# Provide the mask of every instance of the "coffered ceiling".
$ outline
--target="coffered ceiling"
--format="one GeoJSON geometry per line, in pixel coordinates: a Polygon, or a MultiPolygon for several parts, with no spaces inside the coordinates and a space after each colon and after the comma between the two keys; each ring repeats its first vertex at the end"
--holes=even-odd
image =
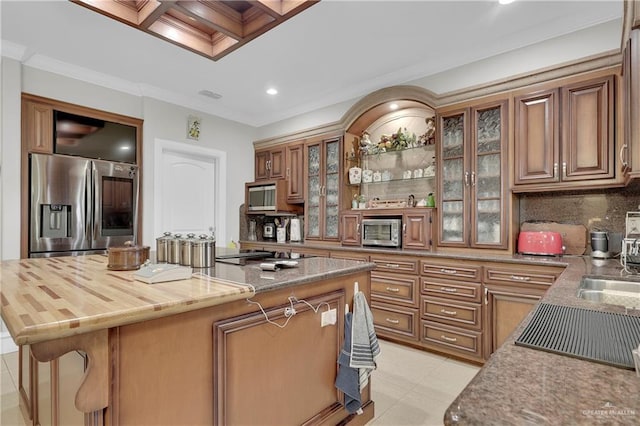
{"type": "Polygon", "coordinates": [[[385,87],[408,84],[423,87],[438,95],[493,81],[620,49],[623,8],[623,0],[518,0],[504,7],[495,0],[452,1],[448,0],[323,0],[319,2],[178,0],[89,1],[45,0],[0,0],[1,54],[23,64],[24,91],[34,90],[42,96],[55,95],[60,88],[32,86],[40,81],[28,78],[32,73],[45,71],[141,97],[155,99],[256,127],[271,125],[260,132],[276,129],[280,120],[293,119],[293,124],[305,129],[335,120],[336,114],[345,113],[358,99],[385,87]],[[114,9],[108,17],[96,12],[98,6],[105,8],[107,3],[114,9]],[[171,38],[168,29],[181,27],[182,38],[171,38]],[[272,85],[280,91],[275,97],[264,93],[272,85]],[[314,122],[299,115],[313,111],[314,122]],[[217,39],[227,40],[220,45],[213,44],[217,39]]]}
{"type": "Polygon", "coordinates": [[[70,0],[75,3],[95,11],[211,59],[217,60],[316,3],[320,0],[307,1],[303,0],[233,0],[229,1],[219,0],[129,0],[106,1],[102,0],[70,0]]]}

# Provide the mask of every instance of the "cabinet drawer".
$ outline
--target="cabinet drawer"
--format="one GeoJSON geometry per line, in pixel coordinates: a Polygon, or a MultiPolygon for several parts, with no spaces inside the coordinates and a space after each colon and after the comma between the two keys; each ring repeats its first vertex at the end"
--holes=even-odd
{"type": "Polygon", "coordinates": [[[520,268],[497,268],[489,267],[485,268],[485,276],[484,283],[506,284],[520,284],[541,285],[550,286],[555,282],[557,275],[551,272],[539,271],[534,271],[528,270],[526,265],[524,265],[520,268]]]}
{"type": "Polygon", "coordinates": [[[482,333],[453,327],[449,327],[428,321],[422,321],[422,330],[421,334],[423,343],[430,347],[452,353],[458,353],[464,356],[471,357],[478,359],[482,359],[482,333]]]}
{"type": "Polygon", "coordinates": [[[429,260],[421,260],[421,273],[426,276],[452,279],[474,281],[481,281],[481,273],[482,267],[479,265],[452,264],[433,262],[429,260]]]}
{"type": "Polygon", "coordinates": [[[404,308],[388,305],[380,304],[372,302],[371,309],[376,333],[393,337],[409,338],[416,341],[418,337],[418,322],[419,318],[417,309],[404,308]]]}
{"type": "Polygon", "coordinates": [[[431,296],[467,301],[472,302],[480,303],[482,298],[482,293],[481,284],[477,283],[446,280],[441,280],[433,278],[421,278],[421,285],[422,293],[431,296]]]}
{"type": "Polygon", "coordinates": [[[371,255],[371,262],[377,264],[376,271],[393,271],[397,272],[418,274],[418,260],[413,258],[406,257],[395,257],[389,256],[381,257],[377,255],[371,255]]]}
{"type": "Polygon", "coordinates": [[[466,304],[461,302],[438,299],[422,296],[421,299],[422,311],[422,315],[424,319],[466,328],[480,330],[482,325],[482,310],[480,304],[466,304]]]}
{"type": "Polygon", "coordinates": [[[371,296],[372,300],[378,300],[390,303],[400,304],[418,308],[418,277],[409,275],[399,274],[394,274],[375,271],[371,273],[371,296]]]}

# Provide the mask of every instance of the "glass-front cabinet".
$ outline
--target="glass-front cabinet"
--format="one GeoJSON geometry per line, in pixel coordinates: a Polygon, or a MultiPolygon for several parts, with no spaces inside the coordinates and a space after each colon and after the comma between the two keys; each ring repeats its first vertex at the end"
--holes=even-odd
{"type": "Polygon", "coordinates": [[[507,103],[502,101],[481,106],[448,112],[439,117],[441,176],[439,180],[440,220],[438,243],[440,246],[490,248],[502,249],[507,247],[507,234],[506,230],[507,206],[505,194],[506,171],[507,115],[507,103]]]}
{"type": "Polygon", "coordinates": [[[307,174],[307,200],[305,208],[305,238],[319,240],[337,240],[339,236],[339,201],[341,172],[340,168],[341,160],[341,136],[328,139],[308,142],[305,148],[305,159],[307,174]]]}

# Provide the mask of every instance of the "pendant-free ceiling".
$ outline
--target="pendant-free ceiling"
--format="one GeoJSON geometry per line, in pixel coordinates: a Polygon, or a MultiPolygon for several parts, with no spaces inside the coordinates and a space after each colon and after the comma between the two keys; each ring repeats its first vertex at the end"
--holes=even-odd
{"type": "Polygon", "coordinates": [[[321,0],[189,0],[180,1],[172,0],[69,0],[72,2],[124,23],[199,54],[215,61],[219,59],[321,0]]]}

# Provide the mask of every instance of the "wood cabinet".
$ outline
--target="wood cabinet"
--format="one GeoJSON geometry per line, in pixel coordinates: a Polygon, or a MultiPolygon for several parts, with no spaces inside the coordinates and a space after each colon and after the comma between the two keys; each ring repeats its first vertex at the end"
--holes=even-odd
{"type": "Polygon", "coordinates": [[[433,216],[435,213],[435,209],[429,208],[408,208],[394,209],[390,208],[386,209],[367,209],[359,211],[349,210],[344,211],[340,216],[341,220],[341,241],[343,246],[360,246],[362,242],[362,233],[361,224],[363,219],[374,218],[390,218],[401,219],[402,223],[401,237],[403,249],[414,250],[431,250],[433,246],[432,231],[433,216]]]}
{"type": "Polygon", "coordinates": [[[508,131],[507,102],[502,99],[484,104],[440,113],[438,117],[440,138],[439,159],[438,199],[439,211],[438,246],[506,249],[508,245],[507,239],[509,207],[506,196],[507,178],[506,168],[507,162],[506,152],[508,131]]]}
{"type": "Polygon", "coordinates": [[[486,357],[490,356],[509,336],[518,325],[529,313],[556,279],[562,271],[562,268],[549,268],[527,265],[526,269],[521,266],[511,265],[492,265],[485,268],[484,281],[484,298],[486,322],[486,357]]]}
{"type": "Polygon", "coordinates": [[[371,308],[377,334],[391,339],[415,343],[418,339],[419,316],[418,307],[419,282],[418,269],[419,262],[417,258],[406,256],[384,256],[376,254],[371,254],[371,262],[376,263],[377,267],[371,274],[371,308]]]}
{"type": "Polygon", "coordinates": [[[285,178],[287,182],[287,201],[290,203],[304,203],[304,143],[295,143],[293,144],[288,144],[285,148],[285,178]]]}
{"type": "MultiPolygon", "coordinates": [[[[636,29],[631,32],[624,51],[622,72],[623,98],[622,106],[624,143],[621,154],[622,169],[626,172],[627,179],[640,177],[640,29],[636,29]]],[[[640,5],[635,8],[640,10],[640,5]]]]}
{"type": "Polygon", "coordinates": [[[417,211],[405,211],[403,214],[403,230],[402,247],[406,249],[411,249],[430,250],[432,247],[432,221],[433,209],[421,209],[417,211]]]}
{"type": "Polygon", "coordinates": [[[53,154],[53,106],[49,104],[27,100],[22,100],[22,130],[23,146],[27,147],[28,152],[44,153],[49,154],[53,154]]]}
{"type": "Polygon", "coordinates": [[[339,220],[341,181],[342,136],[333,137],[319,138],[306,143],[304,159],[306,174],[305,179],[306,189],[305,212],[305,240],[316,240],[339,241],[339,220]]]}
{"type": "Polygon", "coordinates": [[[282,146],[263,150],[257,150],[255,154],[255,172],[254,176],[255,180],[285,178],[285,148],[282,146]]]}
{"type": "Polygon", "coordinates": [[[482,266],[473,262],[458,262],[446,259],[424,259],[419,263],[422,274],[421,281],[420,311],[421,315],[421,341],[426,347],[477,362],[482,362],[484,358],[484,328],[483,311],[481,302],[482,274],[482,266]]]}
{"type": "MultiPolygon", "coordinates": [[[[176,425],[297,424],[346,424],[349,415],[342,405],[342,395],[334,385],[338,369],[337,358],[344,340],[344,313],[346,303],[351,306],[355,281],[368,298],[370,291],[369,272],[361,272],[302,285],[258,293],[250,299],[261,304],[270,321],[280,324],[285,323],[284,308],[290,306],[289,297],[307,301],[315,308],[319,306],[317,313],[304,303],[293,303],[296,313],[284,328],[269,324],[258,306],[243,300],[118,327],[110,337],[112,380],[117,384],[112,391],[106,412],[113,424],[147,425],[158,424],[176,425]],[[321,327],[321,315],[327,308],[324,302],[337,311],[337,324],[321,327]]],[[[363,424],[372,419],[374,406],[369,385],[362,390],[363,413],[354,424],[363,424]]]]}
{"type": "Polygon", "coordinates": [[[347,213],[341,213],[342,232],[341,243],[345,246],[361,246],[361,235],[360,230],[361,218],[361,214],[358,212],[352,213],[351,211],[347,213]]]}
{"type": "Polygon", "coordinates": [[[267,321],[281,323],[285,320],[282,307],[278,306],[217,322],[213,324],[214,393],[215,416],[213,424],[225,425],[274,424],[303,424],[324,413],[341,409],[341,392],[333,385],[338,357],[341,350],[344,312],[346,298],[344,291],[324,294],[305,299],[311,306],[297,303],[295,315],[285,328],[278,328],[267,321]],[[310,307],[323,306],[322,310],[335,308],[339,320],[337,326],[320,327],[319,314],[310,307]],[[280,344],[285,341],[295,343],[295,350],[284,350],[280,344]],[[278,395],[268,399],[267,395],[278,395]]]}
{"type": "Polygon", "coordinates": [[[600,185],[602,180],[615,178],[614,157],[615,142],[614,133],[614,76],[608,75],[585,81],[577,81],[558,87],[552,87],[529,93],[524,93],[515,97],[515,156],[514,191],[520,191],[526,188],[552,189],[575,186],[577,181],[581,186],[592,184],[600,185]]]}

